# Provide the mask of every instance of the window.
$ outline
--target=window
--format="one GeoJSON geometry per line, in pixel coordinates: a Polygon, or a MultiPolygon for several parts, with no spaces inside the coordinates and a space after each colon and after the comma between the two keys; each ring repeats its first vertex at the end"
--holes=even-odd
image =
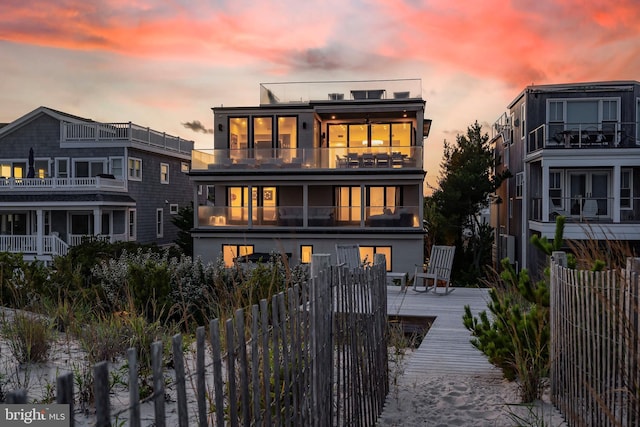
{"type": "Polygon", "coordinates": [[[235,259],[239,256],[243,256],[253,254],[254,250],[254,245],[222,245],[223,259],[225,267],[233,267],[235,259]]]}
{"type": "Polygon", "coordinates": [[[170,214],[174,215],[178,213],[179,207],[179,205],[177,204],[170,204],[169,208],[170,214]]]}
{"type": "Polygon", "coordinates": [[[330,124],[328,129],[329,147],[333,148],[348,147],[358,148],[367,147],[407,147],[411,146],[412,126],[411,122],[391,123],[392,122],[384,123],[372,124],[363,123],[351,124],[330,124]]]}
{"type": "Polygon", "coordinates": [[[128,224],[129,240],[136,240],[137,222],[137,217],[136,210],[134,209],[130,209],[129,212],[128,219],[129,217],[128,224]]]}
{"type": "Polygon", "coordinates": [[[124,179],[124,158],[120,157],[114,157],[109,159],[110,165],[110,173],[117,179],[124,179]]]}
{"type": "Polygon", "coordinates": [[[73,163],[74,177],[79,178],[94,177],[105,172],[106,160],[98,159],[100,160],[74,160],[73,163]]]}
{"type": "Polygon", "coordinates": [[[230,159],[236,159],[244,158],[248,157],[248,118],[244,117],[229,117],[229,139],[230,159]]]}
{"type": "Polygon", "coordinates": [[[313,252],[313,246],[311,245],[301,245],[300,248],[300,257],[301,263],[306,264],[307,264],[311,263],[311,259],[313,252]]]}
{"type": "Polygon", "coordinates": [[[189,169],[189,164],[186,162],[181,162],[181,172],[186,173],[188,173],[190,168],[189,169]]]}
{"type": "Polygon", "coordinates": [[[246,186],[242,187],[227,187],[227,194],[228,206],[230,206],[229,215],[230,220],[239,221],[242,223],[248,221],[249,213],[249,194],[251,193],[252,217],[253,223],[257,225],[264,224],[272,224],[276,222],[277,218],[277,187],[252,187],[249,193],[249,187],[246,186]]]}
{"type": "Polygon", "coordinates": [[[564,203],[562,195],[562,175],[560,171],[550,171],[549,176],[549,195],[551,202],[555,207],[564,209],[564,203]]]}
{"type": "Polygon", "coordinates": [[[375,258],[375,254],[384,254],[386,262],[386,271],[392,271],[392,266],[391,259],[392,250],[390,246],[360,246],[360,257],[362,262],[367,263],[373,264],[375,258]]]}
{"type": "Polygon", "coordinates": [[[169,164],[165,163],[160,163],[160,182],[163,184],[169,184],[169,164]]]}
{"type": "Polygon", "coordinates": [[[517,172],[515,179],[516,183],[515,184],[516,195],[516,199],[521,199],[523,196],[524,176],[524,172],[519,172],[518,174],[517,172]]]}
{"type": "Polygon", "coordinates": [[[632,177],[633,177],[631,169],[621,169],[620,195],[620,208],[623,209],[628,210],[632,208],[632,198],[633,190],[632,185],[633,181],[632,177]]]}
{"type": "MultiPolygon", "coordinates": [[[[207,192],[206,197],[207,195],[207,204],[211,206],[215,206],[215,186],[211,185],[207,185],[206,188],[207,192]]],[[[201,190],[199,194],[202,194],[201,190]]]]}
{"type": "Polygon", "coordinates": [[[128,160],[128,176],[129,180],[138,181],[142,181],[142,159],[130,157],[128,160]]]}
{"type": "Polygon", "coordinates": [[[272,157],[273,139],[273,121],[272,117],[253,117],[253,146],[256,159],[257,158],[268,158],[272,157]]]}
{"type": "Polygon", "coordinates": [[[291,159],[297,157],[296,153],[297,143],[297,117],[277,117],[277,146],[279,153],[279,157],[286,159],[291,159]]]}
{"type": "Polygon", "coordinates": [[[55,161],[55,176],[58,178],[68,178],[69,176],[69,159],[67,158],[56,158],[55,161]]]}
{"type": "Polygon", "coordinates": [[[366,193],[367,197],[366,204],[368,211],[368,215],[379,215],[384,214],[387,210],[394,211],[397,205],[398,197],[400,193],[398,187],[366,187],[366,193]]]}
{"type": "Polygon", "coordinates": [[[521,129],[520,135],[521,139],[525,139],[526,134],[525,117],[525,103],[523,102],[521,106],[520,123],[520,131],[521,129]]]}
{"type": "Polygon", "coordinates": [[[360,222],[361,218],[361,188],[359,187],[337,187],[336,190],[337,212],[337,220],[345,222],[360,222]]]}
{"type": "Polygon", "coordinates": [[[164,237],[163,236],[163,210],[162,208],[158,208],[157,210],[156,208],[156,234],[158,238],[164,237]]]}

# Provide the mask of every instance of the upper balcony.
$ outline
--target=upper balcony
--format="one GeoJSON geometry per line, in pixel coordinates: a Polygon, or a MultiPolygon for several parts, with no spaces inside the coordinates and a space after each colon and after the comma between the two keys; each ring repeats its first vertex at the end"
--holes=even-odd
{"type": "Polygon", "coordinates": [[[15,193],[34,192],[53,192],[63,192],[83,190],[93,190],[116,191],[121,192],[126,191],[126,182],[120,179],[115,179],[109,176],[96,176],[97,177],[51,178],[8,178],[0,177],[0,193],[15,192],[15,193]]]}
{"type": "Polygon", "coordinates": [[[114,141],[133,142],[182,154],[190,155],[194,146],[194,142],[173,136],[131,123],[100,123],[96,122],[74,123],[67,123],[65,122],[61,124],[61,142],[86,142],[90,141],[101,142],[110,142],[114,141]]]}
{"type": "Polygon", "coordinates": [[[225,149],[203,150],[193,150],[192,159],[191,171],[214,171],[230,169],[250,170],[297,169],[332,169],[351,170],[376,169],[382,171],[405,169],[423,170],[423,148],[416,146],[403,146],[401,147],[371,147],[357,148],[345,147],[337,148],[281,149],[277,148],[261,149],[241,149],[233,150],[225,149]]]}
{"type": "Polygon", "coordinates": [[[260,83],[260,105],[287,104],[308,104],[312,102],[339,101],[337,102],[352,101],[356,102],[361,101],[399,99],[422,99],[421,79],[397,79],[392,80],[344,81],[310,82],[260,83]]]}
{"type": "Polygon", "coordinates": [[[547,148],[556,149],[582,149],[633,148],[640,147],[640,142],[637,137],[638,133],[638,122],[602,122],[600,123],[556,123],[544,124],[531,131],[528,136],[528,148],[528,153],[547,148]]]}

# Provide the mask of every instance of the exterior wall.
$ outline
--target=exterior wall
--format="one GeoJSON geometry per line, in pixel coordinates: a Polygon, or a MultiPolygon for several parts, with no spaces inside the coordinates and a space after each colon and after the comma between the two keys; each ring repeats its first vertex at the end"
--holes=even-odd
{"type": "Polygon", "coordinates": [[[397,235],[393,236],[378,236],[362,234],[355,234],[312,236],[305,236],[297,235],[276,237],[264,236],[254,233],[249,236],[235,236],[231,235],[219,236],[201,235],[194,232],[194,254],[198,254],[204,262],[216,262],[222,251],[222,245],[254,245],[254,252],[271,253],[292,253],[292,261],[295,265],[300,262],[300,245],[313,245],[313,254],[331,254],[332,260],[335,264],[336,243],[356,243],[362,246],[391,246],[392,252],[391,269],[395,272],[404,272],[412,276],[415,270],[416,265],[422,265],[424,261],[423,254],[423,249],[424,242],[422,237],[397,235]]]}
{"type": "Polygon", "coordinates": [[[128,180],[129,195],[136,201],[137,227],[137,241],[141,243],[150,243],[155,242],[160,245],[172,243],[177,237],[178,228],[171,223],[170,204],[178,204],[179,208],[186,206],[193,201],[191,189],[192,187],[187,174],[181,171],[181,163],[187,161],[168,156],[129,148],[127,156],[142,159],[142,181],[128,180]],[[156,211],[159,207],[163,209],[163,237],[158,239],[156,229],[156,211]],[[169,163],[169,184],[162,184],[160,180],[160,163],[169,163]]]}

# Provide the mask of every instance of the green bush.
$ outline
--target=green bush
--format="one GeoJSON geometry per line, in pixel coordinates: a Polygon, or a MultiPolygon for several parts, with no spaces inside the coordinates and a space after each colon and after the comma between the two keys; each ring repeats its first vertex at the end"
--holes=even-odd
{"type": "Polygon", "coordinates": [[[36,363],[48,361],[51,344],[53,338],[53,330],[48,320],[29,314],[19,312],[15,312],[12,320],[6,320],[2,326],[3,334],[8,343],[9,348],[12,355],[19,363],[36,363]]]}

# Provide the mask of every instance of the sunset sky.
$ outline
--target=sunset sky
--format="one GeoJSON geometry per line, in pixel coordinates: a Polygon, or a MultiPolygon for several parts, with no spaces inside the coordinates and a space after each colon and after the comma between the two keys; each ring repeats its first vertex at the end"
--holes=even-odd
{"type": "Polygon", "coordinates": [[[328,0],[320,2],[293,0],[157,0],[3,0],[0,6],[0,122],[10,122],[42,105],[91,119],[108,122],[131,122],[196,141],[196,148],[212,148],[213,136],[205,131],[213,126],[212,106],[259,105],[259,83],[272,82],[421,78],[427,117],[434,121],[425,151],[429,185],[436,185],[444,139],[451,142],[477,119],[486,132],[510,102],[526,85],[609,80],[640,80],[640,3],[636,0],[481,0],[328,0]]]}

